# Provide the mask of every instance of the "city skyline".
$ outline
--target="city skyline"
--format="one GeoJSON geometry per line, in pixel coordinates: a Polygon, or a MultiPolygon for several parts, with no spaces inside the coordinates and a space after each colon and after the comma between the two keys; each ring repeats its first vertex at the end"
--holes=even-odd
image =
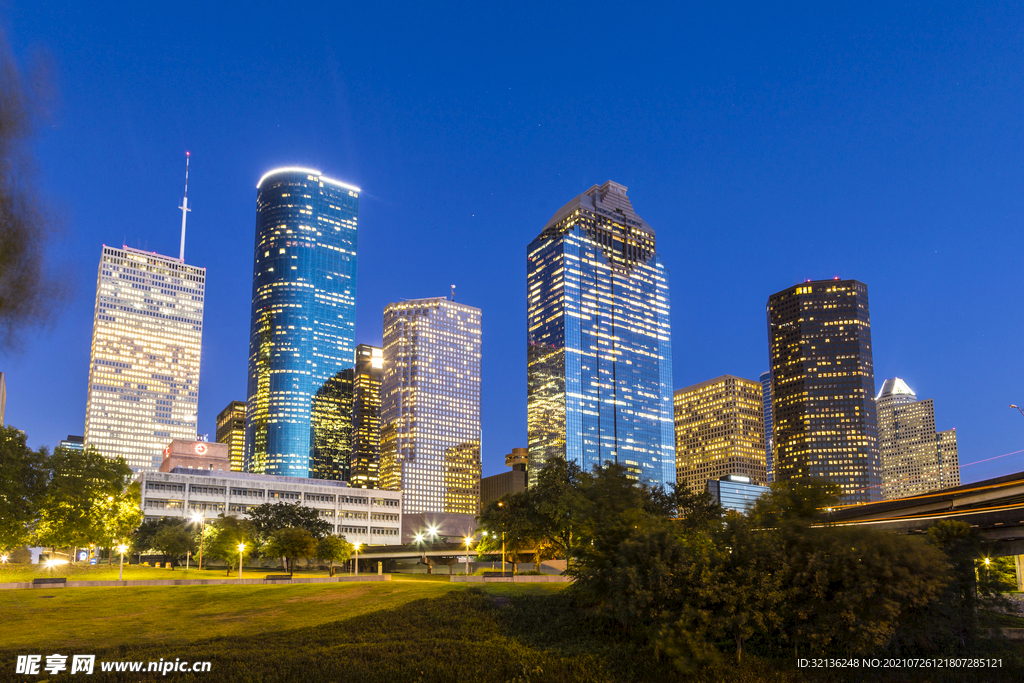
{"type": "MultiPolygon", "coordinates": [[[[604,55],[576,38],[555,48],[560,59],[512,58],[501,34],[468,65],[454,40],[423,62],[408,57],[424,47],[422,25],[442,36],[462,35],[472,16],[449,24],[426,15],[402,18],[387,41],[371,26],[348,47],[329,35],[309,37],[298,20],[252,21],[226,31],[186,11],[201,49],[183,49],[162,9],[126,21],[105,11],[68,13],[43,4],[13,9],[6,27],[17,56],[42,46],[56,57],[61,100],[35,146],[43,195],[66,209],[66,240],[53,253],[75,291],[56,326],[35,336],[25,350],[3,359],[9,392],[8,420],[27,432],[31,444],[53,446],[67,434],[82,433],[97,245],[124,244],[166,254],[178,254],[181,154],[192,150],[188,261],[210,269],[198,430],[213,436],[216,411],[245,392],[253,181],[275,165],[306,164],[366,188],[361,208],[360,270],[356,338],[376,346],[381,340],[379,312],[388,301],[459,287],[459,299],[485,310],[482,418],[484,474],[501,472],[503,453],[526,442],[522,249],[564,198],[608,177],[630,186],[646,220],[659,227],[659,250],[673,269],[673,389],[726,373],[753,378],[766,369],[763,305],[765,296],[808,278],[855,277],[871,286],[876,374],[930,389],[941,425],[956,427],[965,483],[1015,470],[1019,456],[971,464],[1018,450],[1024,422],[1007,404],[1020,402],[1021,361],[1009,343],[1021,325],[1003,310],[1020,251],[1018,146],[1016,86],[1023,72],[1012,36],[1021,12],[1007,9],[986,26],[950,7],[938,13],[899,8],[899,32],[876,9],[851,7],[849,15],[751,14],[727,31],[715,21],[686,40],[652,40],[641,49],[604,55]],[[612,111],[590,106],[597,89],[572,77],[603,63],[608,84],[617,82],[624,105],[612,111]],[[132,66],[115,61],[112,36],[140,36],[131,39],[132,66]],[[118,178],[117,202],[83,178],[118,178]],[[979,401],[964,389],[980,381],[991,389],[979,401]],[[43,389],[68,398],[54,403],[43,389]]],[[[639,11],[623,17],[627,28],[657,35],[673,18],[639,11]]],[[[538,40],[547,24],[574,16],[559,8],[534,27],[510,15],[518,40],[538,40]]],[[[325,26],[341,18],[327,11],[325,26]]]]}

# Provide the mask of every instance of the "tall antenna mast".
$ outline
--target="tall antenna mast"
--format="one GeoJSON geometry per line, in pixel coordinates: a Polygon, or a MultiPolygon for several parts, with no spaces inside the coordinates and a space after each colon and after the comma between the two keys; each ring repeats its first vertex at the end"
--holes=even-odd
{"type": "Polygon", "coordinates": [[[186,228],[186,222],[187,212],[192,210],[188,208],[187,195],[188,174],[189,166],[190,152],[186,151],[185,193],[182,205],[178,208],[182,210],[181,238],[179,260],[184,264],[184,255],[186,228]]]}
{"type": "Polygon", "coordinates": [[[455,302],[456,285],[452,283],[451,288],[451,302],[455,302]]]}

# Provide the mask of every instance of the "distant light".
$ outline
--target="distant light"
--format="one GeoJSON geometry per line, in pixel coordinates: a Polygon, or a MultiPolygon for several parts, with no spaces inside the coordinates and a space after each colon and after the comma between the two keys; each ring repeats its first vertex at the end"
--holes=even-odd
{"type": "Polygon", "coordinates": [[[123,544],[121,544],[116,547],[116,549],[120,554],[124,554],[127,550],[128,549],[127,545],[123,544]]]}
{"type": "Polygon", "coordinates": [[[6,554],[2,554],[4,555],[0,555],[0,563],[2,563],[6,564],[9,556],[6,554]]]}
{"type": "Polygon", "coordinates": [[[186,151],[186,156],[190,156],[190,152],[188,151],[186,151]]]}
{"type": "Polygon", "coordinates": [[[418,542],[422,542],[423,540],[423,534],[419,533],[418,532],[415,536],[415,541],[418,542]]]}
{"type": "Polygon", "coordinates": [[[839,276],[835,276],[834,279],[834,280],[838,280],[840,279],[839,276]]]}
{"type": "Polygon", "coordinates": [[[239,543],[238,548],[238,549],[240,553],[244,551],[245,547],[245,544],[243,543],[239,543]]]}

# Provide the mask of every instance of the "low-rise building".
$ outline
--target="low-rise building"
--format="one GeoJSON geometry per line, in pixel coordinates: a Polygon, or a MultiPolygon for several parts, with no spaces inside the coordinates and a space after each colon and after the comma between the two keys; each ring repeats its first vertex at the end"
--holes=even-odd
{"type": "Polygon", "coordinates": [[[483,478],[480,482],[481,500],[481,510],[485,509],[491,502],[499,499],[505,495],[523,491],[527,488],[528,449],[524,448],[514,448],[511,453],[505,455],[505,465],[510,467],[511,471],[483,478]]]}
{"type": "Polygon", "coordinates": [[[770,488],[752,483],[749,476],[732,474],[724,476],[716,480],[709,480],[707,484],[709,493],[726,510],[732,510],[743,513],[748,511],[753,506],[755,501],[770,490],[770,488]]]}
{"type": "Polygon", "coordinates": [[[371,545],[387,545],[400,543],[402,524],[402,492],[393,491],[354,489],[347,482],[244,473],[231,471],[227,445],[176,440],[165,451],[164,460],[158,472],[142,472],[138,478],[141,491],[141,504],[146,520],[165,518],[184,518],[199,513],[210,519],[220,515],[246,517],[250,509],[264,503],[297,503],[317,509],[320,516],[332,524],[332,533],[344,536],[348,541],[371,545]]]}

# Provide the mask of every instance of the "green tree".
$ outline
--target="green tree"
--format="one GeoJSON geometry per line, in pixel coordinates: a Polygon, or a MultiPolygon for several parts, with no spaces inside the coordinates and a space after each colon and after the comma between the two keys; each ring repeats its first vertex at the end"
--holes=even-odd
{"type": "Polygon", "coordinates": [[[47,481],[47,476],[44,465],[47,456],[45,450],[34,451],[27,447],[25,434],[13,427],[3,427],[0,431],[0,550],[10,550],[27,544],[30,539],[30,527],[38,517],[40,507],[44,498],[47,481]]]}
{"type": "Polygon", "coordinates": [[[536,550],[538,543],[537,516],[532,505],[533,497],[525,491],[505,495],[501,499],[491,502],[479,517],[480,527],[489,534],[483,537],[478,547],[478,551],[483,553],[500,552],[504,546],[507,560],[510,554],[514,572],[518,570],[519,554],[531,550],[536,550]]]}
{"type": "Polygon", "coordinates": [[[223,560],[227,563],[227,575],[231,574],[232,568],[237,567],[236,563],[244,559],[245,555],[251,554],[256,551],[255,534],[254,529],[248,520],[242,520],[235,516],[227,516],[219,515],[216,519],[208,522],[205,527],[205,552],[211,557],[223,560]],[[239,551],[239,544],[244,544],[243,551],[239,551]]]}
{"type": "Polygon", "coordinates": [[[26,77],[21,74],[5,40],[0,36],[0,349],[18,348],[25,330],[48,322],[68,292],[62,277],[47,266],[46,249],[56,233],[53,215],[46,209],[38,191],[39,184],[34,181],[28,146],[44,113],[49,80],[44,69],[34,69],[26,77]]]}
{"type": "Polygon", "coordinates": [[[299,558],[307,558],[314,557],[317,551],[317,539],[307,530],[303,528],[284,528],[273,532],[262,548],[262,554],[266,556],[275,556],[283,558],[286,562],[286,570],[292,573],[295,567],[295,560],[299,558]]]}
{"type": "MultiPolygon", "coordinates": [[[[100,535],[95,539],[99,544],[110,549],[117,544],[123,542],[130,537],[143,521],[144,515],[141,509],[140,487],[138,482],[132,482],[119,496],[110,496],[98,502],[93,512],[100,517],[92,525],[100,531],[100,535]]],[[[112,562],[113,551],[108,552],[108,562],[112,562]]]]}
{"type": "Polygon", "coordinates": [[[112,459],[104,457],[92,446],[82,451],[58,448],[47,458],[44,466],[48,481],[41,505],[39,520],[35,530],[36,542],[43,546],[56,547],[86,546],[104,537],[102,509],[112,499],[121,496],[133,473],[122,458],[112,459]]]}
{"type": "Polygon", "coordinates": [[[684,529],[695,531],[710,531],[717,528],[721,522],[724,514],[723,509],[706,488],[696,493],[687,488],[685,484],[677,482],[674,486],[674,490],[677,520],[684,529]]]}
{"type": "Polygon", "coordinates": [[[288,528],[301,528],[306,530],[316,539],[324,538],[332,533],[333,529],[332,524],[320,516],[316,508],[304,506],[298,503],[291,504],[282,502],[277,504],[267,503],[252,507],[247,514],[257,539],[261,542],[266,542],[275,531],[288,528]]]}
{"type": "Polygon", "coordinates": [[[145,520],[136,528],[130,539],[130,552],[140,555],[156,549],[154,540],[158,532],[166,526],[173,526],[180,525],[183,520],[166,517],[154,520],[145,520]]]}
{"type": "Polygon", "coordinates": [[[805,477],[773,482],[769,491],[756,500],[750,515],[756,526],[771,528],[790,525],[804,525],[828,521],[828,514],[839,502],[840,487],[830,481],[813,477],[805,477]]]}
{"type": "Polygon", "coordinates": [[[354,546],[344,538],[332,535],[322,538],[317,542],[316,551],[316,557],[320,560],[330,562],[330,576],[334,577],[335,569],[335,562],[344,562],[350,559],[354,546]]]}
{"type": "Polygon", "coordinates": [[[157,532],[153,539],[154,547],[160,551],[164,556],[175,560],[193,550],[193,536],[181,523],[170,525],[166,525],[157,532]]]}
{"type": "Polygon", "coordinates": [[[538,542],[545,547],[547,557],[564,557],[570,563],[579,540],[578,523],[581,501],[580,488],[584,474],[576,463],[567,461],[564,457],[556,457],[547,461],[539,470],[536,483],[527,492],[532,513],[535,517],[533,523],[538,542]]]}

